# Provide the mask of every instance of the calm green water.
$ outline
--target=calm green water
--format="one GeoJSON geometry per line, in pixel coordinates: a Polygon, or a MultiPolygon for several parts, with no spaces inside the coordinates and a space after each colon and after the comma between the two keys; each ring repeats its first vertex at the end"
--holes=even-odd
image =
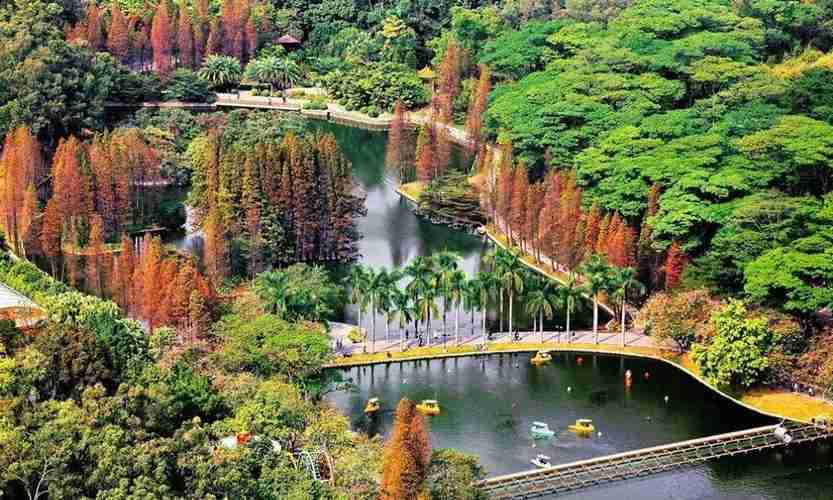
{"type": "MultiPolygon", "coordinates": [[[[557,464],[763,425],[772,422],[722,398],[671,366],[650,361],[587,355],[558,355],[549,366],[531,367],[528,355],[498,355],[431,361],[397,363],[345,370],[343,375],[355,383],[355,392],[338,392],[328,397],[331,403],[350,417],[355,429],[384,436],[391,429],[394,406],[402,396],[417,400],[436,397],[442,406],[442,414],[429,420],[433,447],[451,447],[478,455],[491,476],[531,469],[529,462],[537,453],[547,453],[557,464]],[[581,439],[565,429],[578,418],[592,418],[602,435],[581,439]],[[551,441],[534,441],[528,431],[533,421],[547,422],[557,433],[551,441]],[[362,412],[368,397],[380,397],[384,413],[369,421],[362,412]],[[625,369],[634,372],[634,384],[628,390],[623,382],[625,369]],[[649,381],[642,377],[645,372],[651,373],[649,381]]],[[[559,498],[591,499],[826,499],[833,498],[833,461],[829,446],[811,446],[718,461],[695,468],[580,492],[559,498]]]]}

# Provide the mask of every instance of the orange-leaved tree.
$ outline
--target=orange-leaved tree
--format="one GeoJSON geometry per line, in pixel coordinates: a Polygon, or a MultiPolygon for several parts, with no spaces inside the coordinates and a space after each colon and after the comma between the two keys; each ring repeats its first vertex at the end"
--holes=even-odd
{"type": "Polygon", "coordinates": [[[380,499],[385,500],[413,500],[418,498],[424,487],[430,461],[431,451],[424,417],[416,411],[415,403],[404,397],[398,404],[392,433],[386,444],[383,459],[383,470],[380,499]]]}

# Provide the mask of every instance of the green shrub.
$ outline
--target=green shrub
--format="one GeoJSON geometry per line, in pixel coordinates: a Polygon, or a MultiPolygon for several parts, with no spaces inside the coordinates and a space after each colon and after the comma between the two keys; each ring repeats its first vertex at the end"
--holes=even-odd
{"type": "Polygon", "coordinates": [[[357,328],[352,328],[348,333],[347,337],[351,342],[358,343],[364,342],[366,336],[357,328]]]}
{"type": "Polygon", "coordinates": [[[195,72],[185,69],[179,69],[174,72],[166,83],[162,95],[165,100],[173,100],[187,102],[212,102],[215,98],[215,94],[211,91],[209,83],[195,72]]]}
{"type": "Polygon", "coordinates": [[[428,103],[428,95],[423,83],[412,69],[405,65],[393,63],[370,63],[368,64],[356,65],[347,70],[336,70],[322,77],[320,82],[332,97],[342,103],[349,110],[358,109],[368,106],[376,106],[380,109],[390,111],[398,100],[402,100],[406,107],[413,109],[428,103]]]}
{"type": "Polygon", "coordinates": [[[303,104],[303,109],[312,110],[326,110],[328,107],[328,101],[326,97],[322,96],[314,96],[307,102],[303,104]]]}

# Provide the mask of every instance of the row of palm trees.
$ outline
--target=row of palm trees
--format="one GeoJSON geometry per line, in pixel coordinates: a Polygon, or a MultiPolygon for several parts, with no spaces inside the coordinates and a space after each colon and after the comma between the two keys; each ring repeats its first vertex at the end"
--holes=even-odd
{"type": "Polygon", "coordinates": [[[198,74],[215,88],[226,90],[238,86],[243,77],[255,82],[270,86],[270,96],[276,87],[281,89],[284,102],[286,99],[286,89],[290,88],[302,79],[302,69],[294,60],[286,56],[266,55],[250,61],[244,71],[237,58],[220,55],[212,55],[207,58],[198,74]]]}
{"type": "MultiPolygon", "coordinates": [[[[515,334],[514,307],[519,298],[524,305],[524,309],[533,320],[533,331],[538,332],[544,343],[544,321],[563,311],[566,322],[565,327],[567,338],[571,339],[571,316],[582,297],[592,297],[594,306],[594,339],[598,344],[598,306],[602,293],[622,301],[622,341],[624,346],[625,306],[628,290],[642,287],[635,281],[633,269],[615,269],[599,256],[592,257],[580,269],[584,281],[572,274],[566,283],[559,285],[532,272],[524,265],[518,253],[496,247],[483,257],[484,269],[471,279],[459,267],[460,257],[453,252],[443,251],[428,257],[421,256],[416,258],[402,270],[373,269],[362,265],[353,265],[344,281],[351,289],[350,300],[357,308],[359,327],[363,324],[363,314],[369,313],[371,351],[375,352],[377,314],[384,316],[385,340],[390,341],[390,324],[398,320],[399,328],[405,332],[412,323],[416,337],[420,337],[420,326],[424,329],[427,346],[433,343],[432,320],[441,316],[443,347],[448,329],[448,315],[453,312],[455,346],[460,342],[460,314],[464,311],[470,313],[472,325],[479,310],[483,342],[488,338],[486,315],[492,301],[497,301],[499,330],[504,331],[504,312],[507,308],[508,333],[515,334]],[[404,280],[408,280],[404,287],[399,284],[404,280]]],[[[400,336],[400,349],[404,348],[404,336],[400,336]]]]}

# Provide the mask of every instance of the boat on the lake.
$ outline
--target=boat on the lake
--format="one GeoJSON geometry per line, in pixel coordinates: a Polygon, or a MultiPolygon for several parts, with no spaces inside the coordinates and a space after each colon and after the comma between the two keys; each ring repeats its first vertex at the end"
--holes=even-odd
{"type": "Polygon", "coordinates": [[[379,411],[380,407],[380,402],[378,398],[372,398],[368,400],[363,412],[367,415],[374,415],[379,411]]]}
{"type": "Polygon", "coordinates": [[[552,361],[552,356],[548,352],[542,351],[538,351],[530,360],[531,364],[536,365],[542,364],[552,361]]]}
{"type": "Polygon", "coordinates": [[[437,400],[424,400],[416,405],[416,409],[421,413],[427,415],[438,415],[440,412],[440,407],[437,400]]]}
{"type": "Polygon", "coordinates": [[[573,424],[569,426],[568,425],[568,429],[580,435],[585,435],[589,436],[594,432],[595,428],[591,419],[579,419],[573,424]]]}
{"type": "Polygon", "coordinates": [[[530,461],[533,465],[539,468],[547,468],[554,467],[550,460],[552,459],[548,456],[543,454],[538,454],[535,458],[530,461]]]}
{"type": "Polygon", "coordinates": [[[541,439],[550,438],[555,435],[555,431],[550,429],[547,423],[539,422],[535,421],[532,425],[531,430],[532,437],[536,439],[541,439]]]}

